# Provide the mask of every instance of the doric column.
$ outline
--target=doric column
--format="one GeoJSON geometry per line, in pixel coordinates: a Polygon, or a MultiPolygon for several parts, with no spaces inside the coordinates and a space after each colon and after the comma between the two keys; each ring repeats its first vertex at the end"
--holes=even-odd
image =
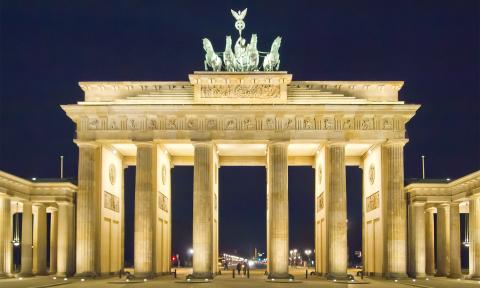
{"type": "Polygon", "coordinates": [[[100,161],[99,146],[93,142],[77,142],[79,149],[78,180],[77,205],[76,206],[77,211],[76,216],[77,225],[76,240],[76,275],[84,277],[96,276],[97,270],[97,260],[96,258],[100,248],[97,244],[98,222],[98,216],[100,212],[100,200],[99,196],[100,184],[100,169],[101,165],[100,161]]]}
{"type": "Polygon", "coordinates": [[[50,262],[49,273],[54,275],[57,271],[57,251],[58,219],[58,213],[57,209],[51,211],[50,230],[50,262]]]}
{"type": "Polygon", "coordinates": [[[394,278],[403,278],[407,277],[406,273],[407,265],[407,235],[406,230],[407,226],[406,199],[404,191],[404,177],[403,148],[406,142],[403,138],[399,140],[390,140],[382,145],[382,216],[384,235],[384,266],[384,276],[389,279],[394,278]]]}
{"type": "Polygon", "coordinates": [[[23,202],[22,225],[21,251],[21,270],[20,275],[25,277],[26,276],[32,276],[32,265],[33,261],[32,256],[32,246],[33,242],[32,231],[32,204],[29,202],[23,202]]]}
{"type": "Polygon", "coordinates": [[[480,195],[475,195],[477,196],[471,198],[469,202],[469,238],[470,242],[469,255],[469,273],[470,278],[476,280],[480,280],[480,218],[480,195]]]}
{"type": "Polygon", "coordinates": [[[328,259],[327,270],[327,277],[330,279],[343,279],[347,277],[348,254],[347,245],[347,227],[346,186],[345,147],[345,143],[333,143],[325,145],[325,211],[327,240],[326,238],[328,259]]]}
{"type": "Polygon", "coordinates": [[[267,180],[269,208],[268,226],[269,253],[268,257],[269,273],[268,278],[271,279],[291,278],[288,272],[289,250],[289,244],[288,189],[288,142],[273,142],[268,145],[267,158],[267,180]]]}
{"type": "Polygon", "coordinates": [[[154,219],[156,203],[154,181],[156,181],[156,152],[152,143],[148,142],[136,143],[137,149],[137,154],[135,192],[135,221],[134,228],[135,232],[134,237],[134,272],[136,277],[149,277],[153,276],[153,247],[154,219]]]}
{"type": "Polygon", "coordinates": [[[449,274],[450,266],[450,218],[449,214],[450,210],[449,204],[441,204],[437,209],[437,271],[436,276],[446,276],[449,274]]]}
{"type": "Polygon", "coordinates": [[[12,243],[11,245],[12,237],[12,221],[10,205],[11,205],[10,199],[8,197],[0,196],[0,278],[8,276],[11,272],[12,258],[12,243]]]}
{"type": "Polygon", "coordinates": [[[46,275],[47,273],[46,263],[47,249],[46,245],[47,239],[47,230],[46,207],[44,204],[35,204],[35,208],[33,232],[33,273],[36,275],[46,275]]]}
{"type": "Polygon", "coordinates": [[[71,203],[65,202],[58,202],[58,222],[57,255],[57,275],[62,277],[71,275],[72,271],[70,263],[73,256],[72,253],[72,248],[73,238],[72,234],[73,216],[73,207],[71,203]]]}
{"type": "Polygon", "coordinates": [[[425,277],[425,271],[426,265],[425,258],[425,243],[426,245],[425,236],[425,203],[414,203],[416,202],[410,204],[410,220],[411,226],[410,230],[411,236],[410,251],[412,252],[410,256],[411,266],[410,264],[412,276],[416,278],[425,277]]]}
{"type": "Polygon", "coordinates": [[[191,278],[213,278],[213,272],[212,267],[217,259],[213,259],[213,210],[214,168],[214,144],[210,142],[194,142],[194,177],[193,212],[193,274],[188,276],[191,278]]]}
{"type": "Polygon", "coordinates": [[[435,275],[435,245],[434,216],[435,208],[428,208],[425,212],[425,244],[426,266],[425,270],[427,275],[435,275]]]}
{"type": "Polygon", "coordinates": [[[451,203],[450,206],[450,269],[449,278],[462,278],[461,265],[461,259],[460,250],[461,246],[460,233],[460,220],[459,203],[451,203]]]}

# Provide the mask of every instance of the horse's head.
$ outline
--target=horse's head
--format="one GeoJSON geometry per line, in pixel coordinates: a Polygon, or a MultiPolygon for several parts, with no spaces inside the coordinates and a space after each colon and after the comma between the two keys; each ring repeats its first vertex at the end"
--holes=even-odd
{"type": "Polygon", "coordinates": [[[211,43],[207,38],[203,38],[203,49],[207,52],[213,52],[213,47],[211,43]]]}
{"type": "Polygon", "coordinates": [[[280,36],[276,37],[276,38],[272,44],[271,51],[271,52],[278,51],[279,47],[280,49],[281,41],[281,37],[280,36]]]}

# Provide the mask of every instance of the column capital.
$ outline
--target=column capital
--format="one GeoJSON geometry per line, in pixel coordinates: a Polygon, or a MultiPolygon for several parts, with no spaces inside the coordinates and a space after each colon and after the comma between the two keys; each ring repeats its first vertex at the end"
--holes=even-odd
{"type": "Polygon", "coordinates": [[[325,147],[343,147],[348,143],[344,140],[330,140],[324,143],[325,147]]]}
{"type": "Polygon", "coordinates": [[[95,149],[93,148],[97,148],[101,145],[99,143],[95,141],[91,141],[85,140],[74,139],[73,142],[80,148],[90,148],[95,149]]]}
{"type": "Polygon", "coordinates": [[[404,146],[409,140],[404,138],[402,139],[388,139],[381,145],[386,146],[404,146]]]}
{"type": "Polygon", "coordinates": [[[451,207],[459,207],[461,203],[459,202],[450,202],[449,205],[451,207]]]}
{"type": "Polygon", "coordinates": [[[152,141],[135,141],[134,143],[137,148],[152,148],[154,144],[152,141]]]}
{"type": "Polygon", "coordinates": [[[214,142],[210,139],[205,139],[207,140],[191,140],[191,142],[194,147],[199,146],[213,145],[214,142]]]}

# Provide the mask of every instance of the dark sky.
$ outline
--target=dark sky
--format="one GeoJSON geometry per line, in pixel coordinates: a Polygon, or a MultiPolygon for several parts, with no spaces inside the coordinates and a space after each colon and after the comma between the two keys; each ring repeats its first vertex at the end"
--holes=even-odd
{"type": "MultiPolygon", "coordinates": [[[[281,69],[292,73],[294,80],[402,80],[406,83],[400,94],[401,100],[423,105],[408,126],[409,142],[405,149],[405,177],[421,177],[420,154],[426,154],[427,176],[433,178],[459,177],[480,168],[479,1],[252,1],[168,1],[1,1],[0,27],[0,169],[24,177],[57,177],[59,173],[58,155],[65,155],[65,175],[76,177],[78,152],[73,142],[74,126],[58,105],[82,101],[83,95],[77,81],[168,80],[187,80],[188,74],[203,67],[202,37],[209,37],[217,50],[222,50],[225,34],[235,35],[230,8],[241,9],[248,7],[245,34],[259,34],[259,48],[266,50],[276,35],[282,36],[281,69]]],[[[264,250],[265,232],[265,171],[261,167],[237,168],[225,167],[220,170],[221,203],[220,244],[222,251],[237,251],[244,254],[257,246],[264,250]]],[[[291,245],[301,249],[313,247],[313,171],[307,167],[292,167],[290,171],[290,209],[291,245]]],[[[191,242],[191,215],[192,167],[180,167],[173,170],[173,206],[174,252],[187,249],[191,242]]],[[[349,168],[347,185],[350,217],[359,217],[360,206],[355,204],[361,191],[360,172],[349,168]]],[[[349,246],[358,245],[361,233],[353,223],[349,246]]],[[[135,172],[129,171],[128,183],[135,172]]],[[[133,187],[126,192],[133,193],[133,187]]]]}

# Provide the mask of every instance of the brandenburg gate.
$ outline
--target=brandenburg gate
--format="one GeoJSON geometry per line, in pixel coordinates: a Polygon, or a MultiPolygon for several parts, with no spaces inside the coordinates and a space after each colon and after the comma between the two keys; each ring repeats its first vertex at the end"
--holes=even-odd
{"type": "Polygon", "coordinates": [[[282,38],[276,37],[269,52],[257,51],[257,35],[253,33],[249,45],[242,36],[246,11],[232,11],[239,36],[232,50],[232,37],[226,36],[226,47],[224,53],[216,53],[209,39],[203,39],[206,71],[190,73],[188,82],[81,82],[80,86],[86,94],[83,102],[61,106],[76,125],[76,142],[79,148],[77,212],[76,275],[86,276],[113,273],[123,267],[124,211],[123,167],[136,165],[135,200],[134,270],[137,277],[146,277],[169,272],[171,244],[171,168],[177,165],[194,165],[193,222],[193,273],[190,278],[211,278],[217,273],[219,208],[218,169],[222,166],[265,166],[267,171],[267,203],[266,207],[268,271],[270,279],[290,278],[288,267],[289,250],[288,199],[288,166],[308,165],[315,169],[315,244],[317,273],[335,279],[347,278],[347,248],[346,165],[363,167],[364,254],[370,264],[368,272],[389,278],[404,277],[407,272],[407,227],[403,169],[403,148],[406,143],[405,126],[420,106],[400,102],[397,95],[404,82],[320,81],[292,81],[292,75],[278,70],[280,64],[279,49],[282,38]]]}

